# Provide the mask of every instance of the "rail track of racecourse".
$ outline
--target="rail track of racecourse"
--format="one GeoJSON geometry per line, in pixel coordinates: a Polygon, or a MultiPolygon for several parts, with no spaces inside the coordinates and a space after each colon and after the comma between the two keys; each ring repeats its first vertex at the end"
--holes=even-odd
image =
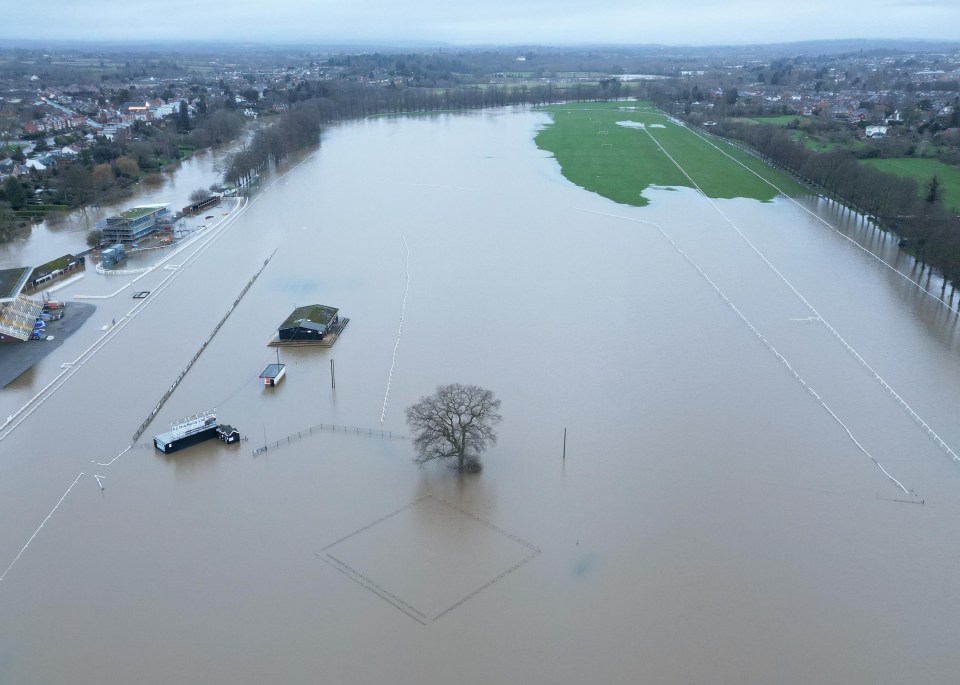
{"type": "Polygon", "coordinates": [[[140,279],[178,254],[196,245],[196,249],[187,256],[176,269],[169,272],[152,291],[152,297],[137,301],[132,308],[74,360],[63,364],[64,368],[56,377],[9,417],[0,428],[0,443],[4,440],[49,399],[105,346],[119,334],[135,317],[141,313],[178,278],[184,268],[195,262],[232,224],[247,208],[248,204],[241,202],[240,206],[235,210],[216,228],[204,232],[191,241],[155,264],[153,268],[143,273],[113,293],[103,296],[75,296],[79,299],[105,299],[114,297],[140,279]]]}
{"type": "Polygon", "coordinates": [[[685,128],[697,137],[777,191],[781,196],[837,234],[868,256],[896,274],[956,314],[960,314],[960,310],[930,290],[926,288],[920,283],[884,260],[878,255],[849,236],[825,219],[814,212],[791,196],[785,194],[782,189],[747,166],[724,150],[710,137],[678,120],[668,115],[664,115],[674,123],[685,128]]]}
{"type": "MultiPolygon", "coordinates": [[[[916,423],[922,427],[930,438],[953,459],[954,463],[960,462],[960,457],[912,408],[846,340],[819,313],[786,278],[720,209],[712,199],[707,198],[712,206],[773,272],[777,277],[781,279],[811,312],[816,318],[817,322],[825,326],[828,330],[844,347],[900,405],[916,423]]],[[[908,281],[951,311],[960,314],[960,312],[938,296],[861,245],[795,199],[786,195],[780,188],[728,154],[712,141],[698,132],[690,130],[692,133],[762,180],[795,205],[884,266],[908,281]]],[[[689,178],[685,171],[681,168],[681,172],[689,178]]]]}
{"type": "MultiPolygon", "coordinates": [[[[221,224],[206,230],[192,238],[188,242],[122,287],[108,296],[87,296],[83,299],[114,297],[144,276],[188,248],[198,244],[197,248],[169,273],[152,292],[150,298],[138,302],[126,315],[72,362],[65,364],[63,371],[13,414],[0,427],[0,444],[4,440],[63,385],[99,351],[111,341],[134,317],[140,313],[179,276],[184,269],[195,262],[213,243],[223,235],[232,224],[270,188],[317,154],[315,151],[277,177],[252,199],[241,198],[237,207],[221,224]]],[[[69,494],[86,473],[80,472],[0,576],[2,582],[69,494]]],[[[92,462],[101,467],[110,467],[122,456],[131,450],[134,444],[130,444],[108,462],[92,462]]],[[[102,481],[106,476],[92,474],[98,491],[103,489],[102,481]]]]}
{"type": "MultiPolygon", "coordinates": [[[[812,314],[811,319],[824,326],[833,336],[873,377],[904,410],[955,463],[960,461],[956,453],[840,334],[721,209],[715,201],[707,196],[691,176],[661,144],[648,128],[644,126],[643,131],[689,181],[696,190],[761,260],[787,287],[812,314]]],[[[771,353],[775,355],[793,377],[820,405],[844,431],[857,448],[905,493],[914,495],[886,470],[874,456],[860,443],[842,420],[804,380],[789,363],[710,278],[705,271],[688,256],[657,223],[609,214],[609,216],[654,226],[668,242],[701,276],[771,353]]],[[[836,228],[792,198],[787,197],[780,188],[724,151],[712,141],[697,132],[690,131],[724,155],[767,183],[779,193],[888,267],[895,271],[949,308],[948,304],[890,265],[846,236],[836,228]]],[[[691,130],[680,122],[670,118],[676,124],[691,130]]]]}

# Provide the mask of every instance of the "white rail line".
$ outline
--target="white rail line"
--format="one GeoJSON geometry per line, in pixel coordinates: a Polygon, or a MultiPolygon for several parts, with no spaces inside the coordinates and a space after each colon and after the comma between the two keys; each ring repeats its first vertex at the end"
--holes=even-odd
{"type": "Polygon", "coordinates": [[[408,245],[404,236],[403,241],[406,252],[405,265],[405,288],[401,308],[401,313],[399,327],[394,349],[386,387],[380,420],[381,425],[384,423],[394,371],[397,359],[399,345],[402,335],[405,316],[405,311],[409,289],[409,257],[410,253],[408,245]]]}
{"type": "Polygon", "coordinates": [[[763,345],[775,356],[791,375],[820,405],[844,431],[857,448],[867,456],[883,473],[891,481],[906,494],[913,494],[891,475],[856,438],[848,427],[814,390],[798,373],[781,353],[774,347],[710,277],[666,232],[658,223],[619,215],[577,208],[581,211],[653,226],[683,259],[696,270],[722,300],[737,316],[763,345]]]}
{"type": "Polygon", "coordinates": [[[692,133],[758,178],[778,192],[786,199],[817,220],[885,267],[891,270],[929,296],[936,300],[954,313],[960,314],[960,311],[912,278],[884,260],[878,255],[841,231],[828,221],[814,212],[794,198],[788,195],[778,186],[734,157],[700,132],[690,127],[685,127],[692,133]]]}
{"type": "MultiPolygon", "coordinates": [[[[128,322],[155,298],[151,297],[139,303],[118,323],[91,345],[73,362],[13,415],[9,417],[0,429],[6,428],[12,421],[16,423],[0,436],[0,442],[4,439],[38,407],[72,376],[75,371],[109,341],[128,322]]],[[[211,236],[207,230],[203,233],[208,239],[179,266],[186,266],[197,258],[233,221],[244,210],[255,202],[260,196],[249,200],[244,200],[211,236]]],[[[84,474],[81,472],[25,544],[0,577],[2,581],[34,540],[84,474]]],[[[182,270],[178,268],[162,281],[159,287],[154,289],[153,294],[161,293],[182,270]]],[[[110,466],[133,447],[132,443],[107,463],[91,461],[100,466],[110,466]]],[[[298,167],[316,154],[314,152],[292,168],[287,173],[298,167]]],[[[95,476],[98,486],[103,490],[102,480],[106,476],[95,476]]],[[[162,264],[180,251],[176,250],[155,266],[162,264]]],[[[286,175],[285,174],[266,187],[269,188],[286,175]]],[[[135,282],[147,274],[146,271],[131,282],[135,282]]],[[[189,245],[183,245],[183,250],[189,245]]]]}
{"type": "Polygon", "coordinates": [[[44,520],[29,539],[6,569],[0,576],[0,582],[2,582],[7,574],[13,567],[36,537],[40,531],[53,515],[57,509],[80,479],[85,474],[81,472],[72,484],[64,493],[58,502],[49,513],[44,520]]]}
{"type": "MultiPolygon", "coordinates": [[[[141,312],[155,300],[155,296],[167,288],[170,282],[211,245],[237,218],[262,197],[262,193],[252,198],[238,198],[238,205],[229,216],[212,229],[204,231],[192,238],[157,262],[151,270],[140,274],[129,283],[110,295],[104,296],[73,296],[78,299],[103,299],[115,296],[128,287],[194,244],[202,240],[202,244],[191,254],[153,290],[151,297],[141,301],[119,322],[107,331],[75,360],[32,398],[0,425],[0,431],[7,430],[0,435],[0,443],[75,373],[91,357],[121,330],[132,317],[141,312]]],[[[264,192],[318,153],[314,151],[264,188],[264,192]]]]}
{"type": "MultiPolygon", "coordinates": [[[[650,132],[648,128],[643,130],[650,138],[726,222],[767,266],[830,332],[844,347],[881,385],[931,437],[935,443],[949,455],[954,462],[960,462],[960,457],[913,409],[841,335],[769,260],[763,253],[720,208],[714,200],[706,195],[700,187],[681,165],[669,154],[650,132]]],[[[780,189],[771,183],[770,185],[782,193],[780,189]]]]}
{"type": "MultiPolygon", "coordinates": [[[[0,443],[4,440],[27,418],[48,399],[68,380],[92,358],[104,345],[115,337],[132,319],[155,300],[155,296],[163,292],[184,271],[178,270],[168,274],[152,292],[153,297],[140,301],[120,320],[85,350],[46,386],[29,400],[0,426],[0,431],[6,430],[0,436],[0,443]]],[[[224,232],[250,203],[243,203],[238,209],[233,211],[226,221],[212,233],[205,233],[205,239],[196,250],[185,259],[184,265],[192,263],[224,232]]]]}

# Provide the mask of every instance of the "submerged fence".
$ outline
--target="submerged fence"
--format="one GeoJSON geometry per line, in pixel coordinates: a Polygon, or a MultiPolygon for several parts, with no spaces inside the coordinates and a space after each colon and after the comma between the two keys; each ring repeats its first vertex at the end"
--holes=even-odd
{"type": "Polygon", "coordinates": [[[165,403],[173,393],[206,348],[242,299],[276,253],[276,249],[265,260],[260,268],[251,278],[213,330],[159,401],[145,420],[134,434],[132,439],[134,443],[140,438],[165,403]]]}
{"type": "Polygon", "coordinates": [[[386,439],[407,440],[407,436],[380,428],[364,428],[321,423],[287,436],[271,443],[264,442],[263,446],[254,449],[252,454],[256,455],[280,447],[322,431],[337,432],[356,435],[360,437],[372,437],[386,439]]]}

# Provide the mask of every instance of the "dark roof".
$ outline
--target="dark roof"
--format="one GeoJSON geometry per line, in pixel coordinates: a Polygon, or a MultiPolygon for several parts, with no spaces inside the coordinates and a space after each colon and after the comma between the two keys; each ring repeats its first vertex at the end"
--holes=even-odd
{"type": "Polygon", "coordinates": [[[34,267],[16,267],[18,268],[0,269],[0,301],[12,300],[16,298],[26,283],[34,267]]]}
{"type": "Polygon", "coordinates": [[[275,378],[280,372],[284,368],[284,364],[269,364],[259,376],[261,378],[275,378]]]}
{"type": "Polygon", "coordinates": [[[323,327],[327,326],[338,313],[338,308],[316,304],[296,308],[279,327],[280,330],[296,327],[313,328],[323,327]]]}

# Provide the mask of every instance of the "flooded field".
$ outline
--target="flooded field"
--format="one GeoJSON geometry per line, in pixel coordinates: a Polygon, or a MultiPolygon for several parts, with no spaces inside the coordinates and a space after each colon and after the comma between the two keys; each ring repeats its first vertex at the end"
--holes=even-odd
{"type": "Polygon", "coordinates": [[[105,277],[89,271],[57,296],[97,303],[98,311],[67,343],[1,394],[0,497],[0,682],[658,683],[952,682],[959,666],[956,567],[960,558],[960,468],[949,451],[960,449],[957,315],[859,245],[895,261],[896,247],[821,201],[708,200],[690,191],[655,190],[644,209],[620,206],[571,186],[531,139],[546,115],[528,112],[485,112],[468,115],[372,120],[328,132],[319,150],[243,204],[230,201],[194,243],[153,270],[105,277]],[[499,443],[484,455],[484,473],[465,477],[439,465],[417,469],[403,423],[403,407],[448,382],[474,383],[492,389],[503,402],[499,443]],[[277,388],[265,389],[257,375],[277,354],[265,344],[293,307],[314,303],[336,306],[351,322],[332,350],[281,350],[288,375],[277,388]],[[232,447],[214,441],[164,457],[149,442],[174,419],[211,408],[250,439],[232,447]],[[258,270],[277,251],[135,446],[130,439],[258,270]]]}

